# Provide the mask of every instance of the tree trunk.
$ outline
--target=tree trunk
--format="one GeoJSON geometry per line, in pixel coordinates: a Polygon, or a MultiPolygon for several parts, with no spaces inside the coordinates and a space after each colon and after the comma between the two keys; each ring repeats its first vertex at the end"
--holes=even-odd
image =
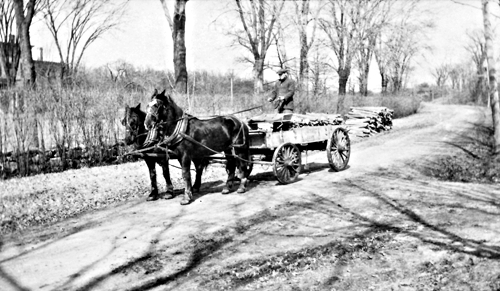
{"type": "Polygon", "coordinates": [[[386,92],[387,94],[388,80],[387,75],[384,73],[382,72],[380,73],[381,77],[381,92],[385,94],[386,92]]]}
{"type": "Polygon", "coordinates": [[[185,94],[187,91],[188,80],[188,76],[186,62],[185,30],[186,14],[185,10],[186,4],[188,0],[177,0],[176,3],[173,20],[173,27],[172,36],[174,44],[174,64],[175,84],[175,88],[177,92],[185,94]]]}
{"type": "Polygon", "coordinates": [[[307,42],[307,34],[305,33],[301,33],[300,38],[300,53],[299,76],[299,89],[301,92],[305,92],[307,96],[308,86],[309,69],[308,58],[308,52],[309,50],[307,42]]]}
{"type": "Polygon", "coordinates": [[[307,30],[307,27],[309,19],[308,15],[310,2],[309,0],[303,0],[299,16],[299,22],[300,27],[299,32],[300,52],[299,69],[299,91],[303,93],[303,96],[307,97],[308,93],[309,69],[308,57],[309,49],[307,30]]]}
{"type": "Polygon", "coordinates": [[[363,69],[360,73],[360,94],[363,96],[367,96],[368,94],[368,77],[369,73],[370,65],[369,63],[365,63],[364,67],[363,65],[363,69]]]}
{"type": "Polygon", "coordinates": [[[339,80],[339,90],[338,95],[337,110],[337,114],[343,114],[344,108],[344,102],[346,93],[347,85],[350,73],[350,69],[340,69],[338,70],[339,80]]]}
{"type": "Polygon", "coordinates": [[[34,13],[35,0],[29,0],[26,6],[26,16],[24,13],[24,9],[23,0],[14,0],[15,7],[16,21],[18,31],[20,39],[22,73],[25,87],[31,87],[35,85],[36,77],[35,68],[32,56],[29,30],[34,13]]]}
{"type": "Polygon", "coordinates": [[[493,49],[492,34],[491,23],[489,19],[489,0],[482,0],[483,8],[484,27],[485,33],[485,50],[487,57],[489,76],[489,87],[488,89],[492,114],[493,123],[494,131],[494,139],[493,150],[494,154],[498,159],[500,152],[500,111],[498,90],[497,86],[495,62],[493,49]]]}
{"type": "Polygon", "coordinates": [[[339,79],[338,83],[339,85],[339,89],[338,94],[341,95],[345,95],[346,93],[347,84],[350,73],[350,70],[348,69],[339,69],[338,71],[339,79]]]}
{"type": "Polygon", "coordinates": [[[391,78],[392,92],[395,93],[400,91],[402,87],[402,82],[403,82],[402,78],[403,74],[399,72],[400,71],[396,68],[391,78]]]}
{"type": "Polygon", "coordinates": [[[254,89],[254,94],[257,95],[261,94],[264,90],[263,85],[263,79],[264,59],[261,58],[256,56],[255,57],[255,61],[253,69],[254,89]]]}

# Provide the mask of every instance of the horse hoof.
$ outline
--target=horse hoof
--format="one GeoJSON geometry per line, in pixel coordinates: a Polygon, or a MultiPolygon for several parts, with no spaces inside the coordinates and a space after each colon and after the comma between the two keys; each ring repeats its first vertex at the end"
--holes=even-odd
{"type": "Polygon", "coordinates": [[[224,188],[221,193],[224,194],[228,194],[230,192],[228,188],[224,188]]]}
{"type": "Polygon", "coordinates": [[[184,198],[180,203],[182,205],[186,205],[191,203],[191,200],[189,199],[184,198]]]}
{"type": "Polygon", "coordinates": [[[147,201],[154,201],[159,199],[159,196],[157,195],[149,195],[146,200],[147,201]]]}
{"type": "Polygon", "coordinates": [[[163,199],[170,199],[174,198],[174,195],[170,193],[166,193],[163,197],[163,199]]]}
{"type": "Polygon", "coordinates": [[[242,194],[240,193],[245,193],[246,191],[247,190],[243,188],[239,188],[237,191],[237,193],[242,194]]]}

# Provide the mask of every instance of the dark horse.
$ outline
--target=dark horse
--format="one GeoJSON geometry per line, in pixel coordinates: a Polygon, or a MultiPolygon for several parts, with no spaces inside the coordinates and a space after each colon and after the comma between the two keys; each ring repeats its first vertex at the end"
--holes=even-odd
{"type": "MultiPolygon", "coordinates": [[[[140,109],[140,103],[135,107],[130,108],[127,104],[125,108],[125,115],[122,121],[122,125],[126,127],[126,132],[124,142],[128,145],[134,144],[135,149],[140,149],[146,139],[147,131],[144,125],[144,122],[147,114],[140,109]]],[[[151,183],[151,191],[147,199],[149,201],[156,200],[160,197],[158,191],[155,164],[157,163],[162,166],[163,173],[167,186],[167,193],[164,197],[165,199],[169,199],[173,197],[173,186],[170,177],[168,164],[168,160],[165,158],[152,157],[144,156],[143,158],[148,166],[151,183]]]]}
{"type": "Polygon", "coordinates": [[[245,193],[248,174],[249,145],[249,130],[247,125],[233,116],[218,116],[210,119],[204,120],[185,114],[169,95],[165,95],[165,91],[159,93],[155,90],[147,109],[145,125],[148,129],[158,126],[162,128],[160,131],[165,139],[162,143],[167,144],[170,150],[174,151],[182,167],[182,172],[185,183],[185,196],[181,204],[189,204],[192,200],[192,191],[198,192],[201,185],[201,177],[203,169],[208,165],[208,157],[216,153],[224,152],[226,159],[226,170],[228,178],[222,191],[223,195],[229,193],[234,179],[236,165],[239,170],[240,185],[237,192],[245,193]],[[194,185],[191,184],[191,177],[190,168],[192,160],[196,170],[196,177],[194,185]]]}

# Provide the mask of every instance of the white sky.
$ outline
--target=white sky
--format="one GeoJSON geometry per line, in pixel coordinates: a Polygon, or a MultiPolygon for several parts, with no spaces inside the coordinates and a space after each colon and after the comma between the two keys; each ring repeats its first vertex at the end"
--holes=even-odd
{"type": "MultiPolygon", "coordinates": [[[[94,43],[88,50],[84,59],[85,66],[96,67],[122,60],[142,68],[173,69],[171,34],[161,4],[159,0],[131,0],[127,15],[119,30],[110,33],[94,43]]],[[[187,23],[186,38],[188,70],[206,70],[216,72],[226,72],[233,70],[240,75],[251,77],[251,65],[236,62],[237,57],[242,56],[244,51],[240,48],[229,48],[231,39],[223,33],[223,21],[213,22],[217,18],[223,19],[227,10],[235,5],[233,0],[190,0],[187,4],[187,23]]],[[[467,40],[466,31],[483,28],[482,11],[471,6],[480,8],[481,0],[457,0],[467,5],[456,4],[450,0],[426,0],[421,3],[431,13],[425,13],[422,17],[432,18],[436,26],[429,34],[429,44],[433,49],[416,60],[412,83],[433,82],[431,74],[432,68],[444,62],[457,63],[468,57],[463,48],[467,40]]],[[[58,61],[56,50],[42,22],[38,21],[32,25],[32,45],[44,48],[44,60],[58,61]]],[[[379,85],[377,68],[372,66],[371,75],[371,86],[379,85]]],[[[500,16],[500,8],[496,1],[492,1],[490,5],[492,12],[500,16]]],[[[499,18],[491,17],[495,28],[499,18]]],[[[275,78],[273,73],[267,73],[266,78],[271,79],[275,78]]],[[[38,51],[34,49],[34,58],[38,60],[38,51]]],[[[298,55],[298,51],[287,52],[298,55]]],[[[238,20],[233,25],[241,25],[238,20]]]]}

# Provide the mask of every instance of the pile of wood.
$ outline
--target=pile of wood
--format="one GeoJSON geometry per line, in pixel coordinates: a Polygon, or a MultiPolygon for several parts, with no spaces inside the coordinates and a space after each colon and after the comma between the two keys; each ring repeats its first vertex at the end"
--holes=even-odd
{"type": "Polygon", "coordinates": [[[392,122],[393,110],[389,109],[385,107],[351,107],[350,110],[346,116],[346,120],[345,124],[349,126],[351,135],[352,134],[359,137],[367,137],[373,135],[382,131],[390,130],[392,127],[392,122]]]}
{"type": "Polygon", "coordinates": [[[289,130],[295,128],[307,126],[314,126],[337,125],[343,124],[344,120],[340,114],[330,114],[314,113],[300,114],[295,113],[291,114],[264,114],[253,117],[246,121],[251,130],[262,130],[272,132],[289,130]]]}
{"type": "Polygon", "coordinates": [[[295,113],[291,116],[290,120],[294,125],[294,127],[311,126],[337,125],[341,125],[344,121],[340,114],[326,114],[318,113],[296,114],[295,113]]]}

